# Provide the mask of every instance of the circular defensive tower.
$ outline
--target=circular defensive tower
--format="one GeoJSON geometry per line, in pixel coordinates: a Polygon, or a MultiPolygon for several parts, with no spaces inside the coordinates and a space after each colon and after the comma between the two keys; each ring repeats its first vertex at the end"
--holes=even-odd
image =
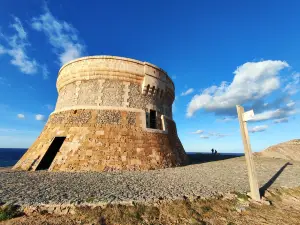
{"type": "Polygon", "coordinates": [[[124,170],[146,170],[178,166],[186,163],[187,157],[177,134],[176,125],[172,118],[172,104],[174,100],[174,84],[166,72],[156,66],[149,63],[121,57],[105,56],[93,56],[76,59],[62,66],[58,74],[57,85],[58,97],[55,110],[51,114],[42,132],[38,138],[14,167],[14,169],[29,170],[47,169],[53,171],[101,171],[124,170]]]}

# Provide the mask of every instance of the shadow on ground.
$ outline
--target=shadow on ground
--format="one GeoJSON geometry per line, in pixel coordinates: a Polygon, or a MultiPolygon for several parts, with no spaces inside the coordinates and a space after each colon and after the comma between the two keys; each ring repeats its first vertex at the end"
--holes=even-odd
{"type": "Polygon", "coordinates": [[[261,196],[264,196],[265,195],[265,191],[271,187],[271,186],[276,180],[284,170],[287,166],[292,165],[293,165],[293,164],[289,162],[287,163],[286,163],[272,176],[270,180],[263,185],[259,190],[261,196]]]}
{"type": "Polygon", "coordinates": [[[210,162],[215,161],[224,160],[238,157],[242,157],[239,155],[229,155],[216,154],[200,153],[187,153],[187,154],[189,158],[189,163],[190,165],[195,164],[210,162]]]}

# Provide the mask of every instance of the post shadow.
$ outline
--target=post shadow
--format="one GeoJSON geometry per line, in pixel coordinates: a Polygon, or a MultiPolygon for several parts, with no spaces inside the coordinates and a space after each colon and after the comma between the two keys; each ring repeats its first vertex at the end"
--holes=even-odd
{"type": "Polygon", "coordinates": [[[264,196],[265,192],[275,181],[280,175],[283,171],[288,165],[293,165],[292,163],[288,162],[280,168],[272,177],[269,181],[262,186],[259,190],[261,196],[264,196]]]}

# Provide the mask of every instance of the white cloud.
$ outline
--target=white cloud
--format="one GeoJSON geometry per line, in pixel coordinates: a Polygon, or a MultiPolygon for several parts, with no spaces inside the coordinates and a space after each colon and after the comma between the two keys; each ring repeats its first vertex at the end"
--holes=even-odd
{"type": "Polygon", "coordinates": [[[203,130],[198,130],[194,132],[191,133],[194,134],[202,134],[198,137],[205,139],[209,139],[207,138],[214,137],[221,138],[226,136],[230,136],[227,134],[223,134],[216,132],[207,132],[203,130]]]}
{"type": "Polygon", "coordinates": [[[0,128],[0,132],[8,133],[9,132],[13,132],[18,131],[16,129],[6,128],[0,128]]]}
{"type": "Polygon", "coordinates": [[[7,82],[7,79],[3,77],[0,77],[0,85],[5,85],[11,87],[11,84],[7,82]]]}
{"type": "Polygon", "coordinates": [[[46,65],[42,65],[41,67],[42,71],[42,74],[44,79],[48,79],[49,77],[49,73],[48,69],[46,65]]]}
{"type": "Polygon", "coordinates": [[[260,126],[255,126],[249,129],[249,131],[250,133],[261,132],[265,131],[268,127],[267,125],[258,125],[260,126]]]}
{"type": "Polygon", "coordinates": [[[293,107],[295,104],[295,102],[291,100],[290,102],[286,104],[288,108],[289,107],[293,107]]]}
{"type": "Polygon", "coordinates": [[[279,118],[281,119],[277,119],[273,120],[273,123],[277,124],[278,123],[287,123],[288,122],[288,118],[279,118]]]}
{"type": "Polygon", "coordinates": [[[4,46],[0,46],[0,54],[7,54],[12,57],[10,63],[16,66],[20,69],[20,71],[26,74],[35,74],[37,71],[39,66],[36,60],[35,59],[31,59],[27,54],[27,46],[31,46],[30,45],[27,39],[27,34],[25,31],[19,18],[15,17],[13,17],[14,21],[15,22],[9,25],[15,30],[15,34],[11,36],[6,36],[8,35],[1,34],[2,38],[7,42],[8,47],[6,49],[4,46]]]}
{"type": "Polygon", "coordinates": [[[215,132],[208,132],[209,137],[210,136],[214,136],[220,138],[225,137],[230,135],[227,134],[223,134],[215,132]]]}
{"type": "Polygon", "coordinates": [[[82,56],[84,51],[85,47],[79,40],[78,33],[76,29],[70,24],[65,21],[61,21],[55,18],[46,6],[45,11],[41,16],[32,18],[32,26],[34,30],[40,31],[45,33],[54,49],[54,52],[59,56],[60,64],[63,65],[69,61],[82,56]]]}
{"type": "Polygon", "coordinates": [[[289,93],[287,94],[293,95],[295,94],[299,91],[300,87],[300,73],[294,73],[291,78],[290,82],[288,82],[283,91],[289,93]]]}
{"type": "Polygon", "coordinates": [[[282,69],[289,67],[289,65],[284,61],[279,61],[265,60],[267,61],[253,62],[248,62],[237,68],[234,72],[235,75],[231,84],[227,84],[225,81],[221,82],[220,86],[212,86],[206,89],[200,94],[195,95],[190,102],[187,109],[187,116],[190,117],[197,111],[201,109],[208,111],[218,112],[219,111],[233,110],[237,104],[241,104],[262,98],[268,95],[280,87],[280,83],[279,74],[282,69]]]}
{"type": "Polygon", "coordinates": [[[203,130],[198,130],[194,132],[191,133],[196,134],[200,134],[204,132],[203,130]]]}
{"type": "Polygon", "coordinates": [[[221,119],[217,119],[217,121],[222,122],[227,122],[232,121],[236,119],[235,117],[224,117],[221,119]]]}
{"type": "Polygon", "coordinates": [[[283,118],[292,115],[296,113],[296,111],[292,109],[280,108],[280,109],[264,111],[264,112],[257,114],[255,114],[253,119],[250,121],[262,121],[272,119],[283,118]]]}
{"type": "Polygon", "coordinates": [[[200,135],[199,137],[203,139],[209,139],[209,136],[205,135],[200,135]]]}
{"type": "Polygon", "coordinates": [[[6,53],[6,49],[1,45],[0,46],[0,55],[3,54],[5,54],[6,53]]]}
{"type": "Polygon", "coordinates": [[[20,18],[14,17],[15,23],[11,24],[11,28],[12,27],[17,31],[18,35],[19,38],[22,39],[27,39],[27,34],[24,29],[20,20],[18,19],[20,18]]]}
{"type": "Polygon", "coordinates": [[[181,93],[181,96],[185,96],[190,94],[194,92],[194,89],[192,88],[190,88],[184,92],[181,93]]]}
{"type": "Polygon", "coordinates": [[[36,120],[41,121],[45,121],[46,119],[44,115],[38,114],[35,116],[36,120]]]}
{"type": "Polygon", "coordinates": [[[17,117],[20,119],[24,119],[25,117],[25,115],[23,114],[17,114],[17,117]]]}

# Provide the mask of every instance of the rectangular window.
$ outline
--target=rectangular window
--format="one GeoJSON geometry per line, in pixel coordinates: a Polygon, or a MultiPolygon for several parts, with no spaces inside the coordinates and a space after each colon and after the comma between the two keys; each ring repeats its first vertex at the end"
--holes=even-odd
{"type": "Polygon", "coordinates": [[[150,110],[150,128],[155,129],[157,128],[156,115],[156,111],[154,110],[150,110]]]}

